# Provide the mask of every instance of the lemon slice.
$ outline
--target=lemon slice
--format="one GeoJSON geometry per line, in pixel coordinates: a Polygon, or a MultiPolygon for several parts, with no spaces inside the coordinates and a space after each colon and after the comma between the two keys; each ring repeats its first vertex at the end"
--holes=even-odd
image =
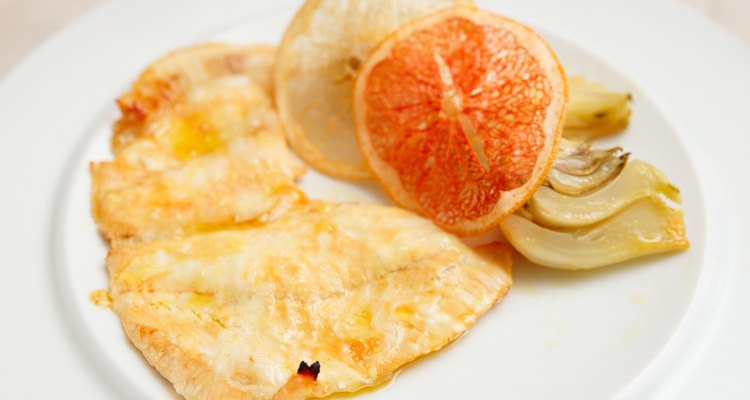
{"type": "Polygon", "coordinates": [[[361,65],[378,43],[397,28],[414,19],[444,8],[457,5],[473,5],[472,0],[308,0],[296,14],[285,33],[278,51],[274,82],[278,110],[291,145],[300,157],[320,171],[340,178],[363,179],[371,176],[358,148],[354,130],[351,101],[354,79],[361,65]]]}

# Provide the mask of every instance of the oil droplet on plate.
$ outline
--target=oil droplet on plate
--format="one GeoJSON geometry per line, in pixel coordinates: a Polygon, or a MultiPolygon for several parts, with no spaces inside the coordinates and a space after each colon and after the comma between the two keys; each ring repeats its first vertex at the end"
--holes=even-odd
{"type": "Polygon", "coordinates": [[[107,290],[100,289],[94,291],[89,294],[89,299],[91,303],[99,307],[106,308],[112,310],[112,300],[110,295],[107,290]]]}

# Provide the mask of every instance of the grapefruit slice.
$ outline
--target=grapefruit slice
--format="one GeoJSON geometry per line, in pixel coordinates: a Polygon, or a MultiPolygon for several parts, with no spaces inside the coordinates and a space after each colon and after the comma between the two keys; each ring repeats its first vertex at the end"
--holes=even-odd
{"type": "Polygon", "coordinates": [[[488,230],[525,203],[542,182],[551,165],[562,130],[569,91],[564,71],[552,50],[536,32],[518,22],[473,8],[454,7],[420,19],[402,27],[380,44],[364,64],[355,84],[353,104],[356,130],[362,152],[370,167],[395,202],[429,217],[443,228],[460,235],[477,234],[488,230]]]}
{"type": "Polygon", "coordinates": [[[404,23],[450,6],[472,4],[472,0],[307,0],[286,30],[279,48],[274,75],[275,91],[278,111],[291,145],[300,157],[319,171],[341,178],[360,179],[372,177],[360,154],[354,132],[351,101],[354,78],[361,65],[378,43],[404,23]]]}

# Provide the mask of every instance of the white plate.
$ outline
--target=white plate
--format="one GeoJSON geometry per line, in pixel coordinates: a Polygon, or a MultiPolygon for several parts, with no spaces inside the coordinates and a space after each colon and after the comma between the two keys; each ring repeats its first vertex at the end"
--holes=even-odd
{"type": "MultiPolygon", "coordinates": [[[[691,11],[670,1],[504,1],[478,1],[481,7],[519,19],[544,32],[570,73],[581,73],[633,92],[636,100],[631,128],[613,140],[664,170],[682,190],[691,249],[684,253],[650,258],[599,271],[574,273],[547,270],[519,262],[515,269],[516,282],[508,297],[491,311],[455,345],[404,369],[389,387],[360,396],[364,399],[401,398],[552,398],[567,399],[634,398],[733,398],[750,396],[746,361],[750,355],[750,311],[750,253],[740,240],[741,228],[750,222],[743,200],[749,197],[741,163],[750,144],[747,116],[750,111],[750,52],[742,44],[691,11]]],[[[6,281],[0,296],[2,352],[0,398],[114,398],[159,399],[175,397],[170,388],[126,341],[114,314],[89,304],[88,292],[107,286],[102,261],[106,250],[89,215],[87,161],[110,158],[107,147],[110,126],[116,115],[113,100],[147,63],[168,50],[199,41],[276,42],[299,1],[131,1],[105,3],[46,42],[0,83],[1,172],[3,180],[2,237],[6,281]]],[[[310,172],[303,180],[303,187],[315,197],[383,199],[377,188],[349,186],[310,172]]]]}

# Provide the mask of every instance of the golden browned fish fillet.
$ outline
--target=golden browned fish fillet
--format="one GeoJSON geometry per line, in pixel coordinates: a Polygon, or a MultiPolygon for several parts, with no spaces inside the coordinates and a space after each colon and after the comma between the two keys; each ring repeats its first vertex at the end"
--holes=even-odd
{"type": "Polygon", "coordinates": [[[102,233],[110,240],[150,240],[194,233],[265,218],[299,198],[293,182],[304,172],[304,167],[290,154],[275,114],[267,85],[273,60],[266,47],[249,47],[222,45],[203,45],[172,53],[149,67],[134,85],[133,90],[119,100],[124,115],[115,128],[115,161],[92,164],[92,212],[102,233]]]}
{"type": "Polygon", "coordinates": [[[311,203],[299,206],[265,225],[153,242],[115,245],[107,260],[114,311],[119,315],[128,336],[145,357],[187,399],[299,399],[323,397],[338,392],[351,392],[389,380],[398,368],[453,341],[506,293],[511,283],[509,248],[498,244],[473,250],[421,217],[400,209],[373,205],[311,203]]]}
{"type": "Polygon", "coordinates": [[[209,43],[172,51],[146,68],[132,86],[131,90],[117,100],[123,117],[116,123],[112,142],[113,150],[117,153],[123,147],[142,135],[150,123],[164,114],[172,114],[183,105],[197,87],[223,80],[237,79],[251,81],[257,85],[270,100],[273,96],[272,75],[276,50],[274,46],[264,45],[244,46],[216,43],[209,43]]]}

